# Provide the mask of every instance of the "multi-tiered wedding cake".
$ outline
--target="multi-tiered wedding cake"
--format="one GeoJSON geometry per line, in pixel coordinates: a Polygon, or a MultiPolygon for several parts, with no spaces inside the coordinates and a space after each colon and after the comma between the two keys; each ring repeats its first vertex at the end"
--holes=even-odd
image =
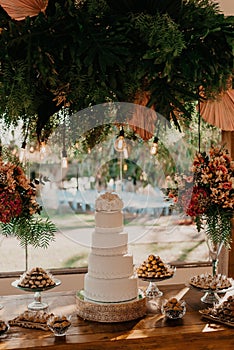
{"type": "Polygon", "coordinates": [[[84,318],[97,321],[106,322],[116,322],[134,319],[141,317],[145,314],[146,310],[145,299],[138,296],[138,277],[134,274],[133,257],[128,251],[128,234],[124,232],[123,217],[123,202],[117,194],[108,192],[98,197],[95,204],[95,228],[92,234],[91,249],[88,260],[88,271],[84,278],[84,289],[82,293],[78,293],[77,301],[78,307],[78,314],[84,318]]]}
{"type": "Polygon", "coordinates": [[[107,192],[99,197],[96,201],[95,210],[95,229],[92,235],[92,246],[88,261],[88,272],[85,276],[84,283],[84,288],[85,298],[97,302],[111,302],[113,303],[133,300],[138,297],[138,292],[137,277],[133,275],[133,258],[131,254],[128,254],[128,234],[123,231],[123,203],[117,194],[107,192]]]}

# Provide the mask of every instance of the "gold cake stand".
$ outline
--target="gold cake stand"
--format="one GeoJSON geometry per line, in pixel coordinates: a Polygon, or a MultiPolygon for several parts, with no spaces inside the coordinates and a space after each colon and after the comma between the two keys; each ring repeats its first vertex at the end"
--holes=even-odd
{"type": "Polygon", "coordinates": [[[109,323],[116,322],[124,322],[140,318],[146,315],[147,310],[146,305],[146,298],[141,294],[139,294],[138,299],[132,301],[128,301],[120,303],[101,303],[93,302],[85,300],[84,295],[84,290],[77,291],[76,298],[77,312],[79,316],[86,320],[109,323]]]}

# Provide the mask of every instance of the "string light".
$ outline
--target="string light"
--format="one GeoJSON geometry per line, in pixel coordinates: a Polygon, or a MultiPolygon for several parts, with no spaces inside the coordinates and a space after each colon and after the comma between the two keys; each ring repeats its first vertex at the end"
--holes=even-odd
{"type": "Polygon", "coordinates": [[[31,145],[29,151],[30,153],[34,153],[35,151],[35,149],[33,145],[31,145]]]}
{"type": "Polygon", "coordinates": [[[24,140],[21,146],[19,154],[19,159],[21,163],[24,163],[26,154],[26,140],[24,140]]]}
{"type": "Polygon", "coordinates": [[[128,151],[127,147],[124,147],[123,151],[123,155],[126,160],[128,157],[128,151]]]}
{"type": "Polygon", "coordinates": [[[124,130],[125,129],[121,128],[119,135],[115,141],[114,146],[115,150],[118,152],[123,152],[126,147],[126,143],[124,137],[124,130]]]}
{"type": "Polygon", "coordinates": [[[42,141],[40,145],[40,151],[43,156],[46,152],[46,145],[44,141],[42,141]]]}
{"type": "Polygon", "coordinates": [[[64,112],[63,129],[63,141],[62,158],[62,164],[61,164],[63,169],[66,169],[68,167],[68,163],[66,147],[65,143],[66,139],[65,134],[66,130],[65,115],[65,110],[64,112]]]}
{"type": "Polygon", "coordinates": [[[65,147],[62,151],[62,168],[65,169],[68,167],[67,153],[65,147]]]}
{"type": "Polygon", "coordinates": [[[153,143],[150,150],[151,155],[156,155],[158,152],[158,141],[159,141],[158,137],[154,137],[153,143]]]}

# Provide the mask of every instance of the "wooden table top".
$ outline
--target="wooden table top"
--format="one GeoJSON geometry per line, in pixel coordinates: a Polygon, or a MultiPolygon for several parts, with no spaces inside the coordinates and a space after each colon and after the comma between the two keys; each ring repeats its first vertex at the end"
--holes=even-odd
{"type": "MultiPolygon", "coordinates": [[[[42,300],[49,304],[48,312],[52,312],[56,314],[72,314],[71,321],[72,325],[69,329],[66,337],[56,337],[49,331],[35,330],[12,326],[5,336],[0,339],[0,349],[42,350],[49,349],[64,350],[79,349],[83,350],[128,349],[137,350],[160,349],[177,350],[181,348],[192,350],[229,350],[234,349],[234,328],[223,325],[202,319],[198,311],[208,306],[200,301],[203,294],[200,292],[189,288],[184,285],[159,286],[164,293],[163,298],[167,298],[172,297],[183,298],[186,302],[187,311],[183,319],[168,322],[161,313],[150,310],[146,316],[139,320],[117,323],[101,323],[84,320],[77,316],[76,307],[76,291],[64,292],[60,292],[50,291],[42,293],[42,300]]],[[[0,319],[8,321],[26,310],[28,304],[33,300],[33,294],[25,292],[23,295],[7,296],[0,297],[0,302],[4,307],[0,312],[0,319]]]]}

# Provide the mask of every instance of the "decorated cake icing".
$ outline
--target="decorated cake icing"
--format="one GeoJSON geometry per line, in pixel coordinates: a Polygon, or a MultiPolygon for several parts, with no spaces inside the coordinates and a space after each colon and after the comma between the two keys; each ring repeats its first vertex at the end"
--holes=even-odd
{"type": "Polygon", "coordinates": [[[96,211],[102,211],[106,212],[115,211],[120,211],[122,210],[124,205],[122,199],[116,194],[112,192],[106,192],[98,197],[95,202],[95,207],[96,211]]]}
{"type": "Polygon", "coordinates": [[[86,300],[92,301],[96,303],[118,303],[137,299],[138,295],[138,280],[133,271],[133,259],[132,255],[128,253],[128,234],[123,231],[123,202],[116,193],[107,192],[98,197],[95,204],[95,228],[92,237],[91,252],[88,259],[88,272],[85,276],[84,281],[84,293],[86,300]]]}

